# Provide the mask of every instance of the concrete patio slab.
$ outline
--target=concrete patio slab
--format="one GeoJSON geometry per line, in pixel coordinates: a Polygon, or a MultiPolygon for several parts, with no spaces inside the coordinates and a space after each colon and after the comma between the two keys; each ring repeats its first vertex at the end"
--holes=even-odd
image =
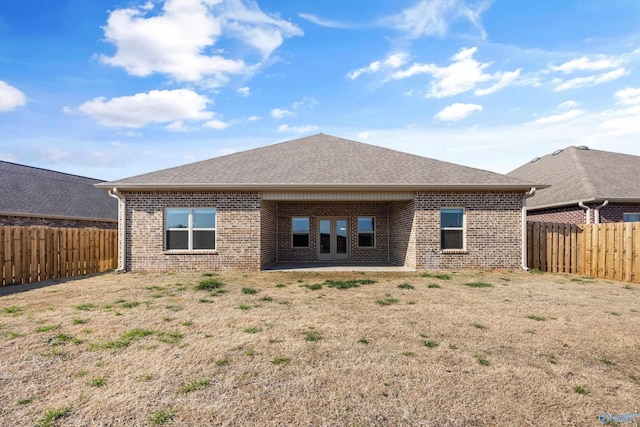
{"type": "Polygon", "coordinates": [[[411,272],[415,270],[408,267],[395,265],[390,263],[370,263],[328,262],[278,262],[264,269],[264,271],[283,271],[320,272],[324,271],[331,272],[411,272]]]}

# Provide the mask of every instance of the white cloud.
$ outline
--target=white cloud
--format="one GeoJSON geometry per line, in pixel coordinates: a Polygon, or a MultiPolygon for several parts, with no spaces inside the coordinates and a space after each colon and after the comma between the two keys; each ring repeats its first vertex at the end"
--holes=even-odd
{"type": "Polygon", "coordinates": [[[289,22],[263,13],[254,1],[229,0],[224,2],[213,0],[165,0],[161,11],[156,11],[151,2],[139,8],[116,9],[110,13],[107,23],[103,28],[106,40],[116,46],[116,52],[113,56],[99,55],[100,60],[107,64],[124,68],[130,74],[143,77],[156,73],[165,74],[178,81],[201,82],[212,88],[228,82],[229,75],[254,72],[256,66],[246,65],[243,59],[223,57],[221,50],[214,48],[221,37],[230,37],[238,39],[259,51],[264,59],[288,37],[302,35],[302,31],[289,22]]]}
{"type": "Polygon", "coordinates": [[[519,78],[521,70],[517,68],[517,70],[510,72],[500,72],[493,74],[494,78],[498,79],[498,82],[491,86],[487,88],[481,89],[475,89],[474,94],[479,96],[492,94],[512,84],[519,78]]]}
{"type": "Polygon", "coordinates": [[[167,128],[166,129],[172,132],[185,132],[189,130],[189,129],[182,120],[181,120],[171,123],[165,127],[167,128]]]}
{"type": "Polygon", "coordinates": [[[560,114],[543,117],[530,123],[533,124],[555,124],[572,120],[578,117],[584,115],[585,111],[578,109],[574,109],[560,114]]]}
{"type": "Polygon", "coordinates": [[[350,28],[350,26],[346,24],[335,21],[324,19],[313,14],[299,13],[298,16],[310,22],[323,27],[332,28],[350,28]]]}
{"type": "Polygon", "coordinates": [[[272,117],[277,119],[281,119],[285,117],[294,115],[297,113],[289,111],[285,109],[277,108],[275,108],[271,110],[271,115],[272,117]]]}
{"type": "Polygon", "coordinates": [[[554,71],[559,71],[567,74],[579,71],[598,71],[606,69],[615,68],[619,67],[620,61],[600,55],[593,60],[585,56],[577,59],[566,62],[558,66],[551,65],[549,68],[554,71]]]}
{"type": "Polygon", "coordinates": [[[219,130],[223,130],[225,129],[231,125],[231,123],[225,122],[217,119],[213,119],[204,123],[203,126],[212,129],[219,130]]]}
{"type": "Polygon", "coordinates": [[[363,74],[370,73],[374,73],[396,69],[402,67],[409,59],[408,53],[404,52],[397,52],[392,54],[391,54],[381,61],[375,61],[368,65],[349,72],[347,75],[348,79],[354,80],[363,74]]]}
{"type": "Polygon", "coordinates": [[[313,97],[305,97],[300,100],[293,103],[291,107],[292,109],[297,110],[302,108],[305,107],[308,109],[312,109],[320,103],[313,97]]]}
{"type": "Polygon", "coordinates": [[[297,126],[290,126],[283,124],[278,127],[277,131],[281,133],[291,133],[300,134],[309,133],[318,129],[318,126],[313,125],[297,126]]]}
{"type": "Polygon", "coordinates": [[[237,91],[238,94],[243,97],[248,97],[250,94],[250,88],[246,86],[244,87],[238,88],[237,91]]]}
{"type": "Polygon", "coordinates": [[[481,15],[490,5],[491,1],[482,1],[476,2],[475,7],[469,6],[465,0],[421,0],[414,6],[403,10],[398,14],[383,19],[381,24],[389,26],[404,33],[410,38],[414,39],[426,36],[444,36],[451,24],[462,19],[468,21],[480,32],[482,37],[487,37],[481,22],[481,15]]]}
{"type": "Polygon", "coordinates": [[[124,148],[128,147],[128,144],[126,144],[121,141],[114,141],[112,142],[111,142],[110,146],[116,148],[124,148]]]}
{"type": "Polygon", "coordinates": [[[435,115],[435,118],[444,121],[451,122],[459,120],[465,118],[474,112],[480,112],[484,109],[481,105],[475,104],[471,104],[455,103],[448,106],[443,109],[435,115]]]}
{"type": "Polygon", "coordinates": [[[563,110],[570,109],[576,107],[578,107],[580,104],[577,102],[573,100],[568,100],[564,102],[560,104],[559,104],[557,108],[563,110]]]}
{"type": "Polygon", "coordinates": [[[429,74],[433,77],[426,95],[427,97],[440,98],[454,95],[472,90],[481,83],[495,81],[493,85],[487,88],[476,89],[475,95],[487,95],[510,85],[516,84],[521,70],[506,72],[498,72],[494,74],[485,73],[485,69],[489,67],[492,63],[482,63],[472,58],[477,51],[477,47],[471,48],[464,48],[451,58],[453,62],[449,66],[441,67],[434,64],[425,64],[415,63],[406,69],[398,71],[391,76],[394,79],[403,79],[422,74],[429,74]]]}
{"type": "Polygon", "coordinates": [[[26,98],[25,94],[16,88],[3,81],[0,80],[0,112],[6,112],[11,111],[18,107],[22,106],[26,104],[26,98]]]}
{"type": "Polygon", "coordinates": [[[605,120],[599,125],[599,129],[607,132],[616,137],[620,137],[630,135],[635,137],[635,144],[637,144],[637,138],[640,137],[640,105],[635,105],[630,107],[610,112],[605,116],[605,120]]]}
{"type": "Polygon", "coordinates": [[[582,87],[595,85],[608,82],[619,78],[630,73],[625,68],[621,67],[618,69],[605,73],[584,77],[578,77],[564,81],[557,79],[552,82],[555,84],[555,91],[560,91],[582,87]]]}
{"type": "Polygon", "coordinates": [[[261,117],[256,115],[251,115],[253,116],[248,117],[247,121],[251,122],[260,120],[261,117]]]}
{"type": "Polygon", "coordinates": [[[640,88],[626,88],[615,92],[615,96],[621,104],[631,105],[640,104],[640,88]]]}
{"type": "Polygon", "coordinates": [[[174,122],[182,120],[207,120],[213,117],[213,113],[206,110],[209,99],[188,89],[179,89],[175,90],[153,90],[148,93],[139,93],[133,96],[125,96],[107,100],[103,97],[96,98],[83,104],[77,108],[79,112],[95,119],[103,126],[116,127],[139,128],[151,123],[159,123],[174,122]]]}

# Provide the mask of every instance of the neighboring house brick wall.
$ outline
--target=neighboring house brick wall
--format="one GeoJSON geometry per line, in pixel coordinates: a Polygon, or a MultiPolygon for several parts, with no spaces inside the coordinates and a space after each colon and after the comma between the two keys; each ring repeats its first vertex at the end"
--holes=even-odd
{"type": "MultiPolygon", "coordinates": [[[[586,210],[581,208],[577,204],[572,206],[568,206],[532,211],[527,211],[527,221],[559,223],[580,224],[586,223],[586,210]]],[[[593,219],[593,213],[591,213],[592,217],[593,219]]]]}
{"type": "Polygon", "coordinates": [[[261,206],[259,193],[252,192],[126,192],[126,245],[127,261],[126,270],[134,271],[244,270],[249,271],[259,270],[261,266],[261,255],[260,248],[261,240],[260,217],[261,206]],[[164,211],[165,207],[213,207],[217,208],[216,217],[216,251],[204,253],[173,253],[164,251],[164,211]]]}
{"type": "Polygon", "coordinates": [[[3,216],[0,216],[0,225],[15,226],[44,226],[51,227],[74,228],[90,228],[113,229],[117,228],[117,222],[97,221],[89,221],[69,219],[58,219],[42,217],[3,216]]]}
{"type": "Polygon", "coordinates": [[[415,222],[417,258],[416,268],[419,270],[477,268],[519,268],[521,264],[522,238],[522,227],[521,212],[523,193],[515,192],[480,192],[466,193],[444,192],[418,192],[416,199],[416,218],[415,222]],[[443,253],[440,249],[440,211],[441,207],[464,207],[466,214],[466,251],[462,253],[443,253]]]}
{"type": "Polygon", "coordinates": [[[619,222],[623,222],[623,213],[640,213],[640,204],[608,204],[608,205],[600,209],[600,223],[619,222]]]}
{"type": "Polygon", "coordinates": [[[289,203],[279,202],[278,207],[278,261],[316,261],[317,245],[317,222],[319,217],[345,217],[349,219],[351,261],[362,262],[389,262],[389,203],[368,203],[364,202],[348,203],[289,203]],[[375,248],[357,248],[357,220],[358,216],[375,216],[376,238],[375,248]],[[291,217],[310,217],[310,248],[292,248],[291,217]]]}
{"type": "Polygon", "coordinates": [[[416,237],[414,223],[415,201],[402,201],[391,203],[390,208],[389,220],[390,226],[390,262],[399,265],[403,265],[410,268],[416,268],[416,237]]]}
{"type": "MultiPolygon", "coordinates": [[[[576,205],[553,208],[527,212],[527,221],[560,223],[581,224],[586,224],[586,210],[581,208],[576,203],[576,205]]],[[[600,209],[600,223],[623,222],[623,213],[640,213],[640,204],[610,204],[600,209]]],[[[594,208],[602,203],[594,204],[590,203],[585,205],[589,206],[590,218],[592,224],[595,220],[595,213],[594,208]]]]}
{"type": "Polygon", "coordinates": [[[276,262],[277,260],[277,203],[272,201],[265,201],[261,201],[260,218],[261,242],[261,268],[264,268],[276,262]]]}

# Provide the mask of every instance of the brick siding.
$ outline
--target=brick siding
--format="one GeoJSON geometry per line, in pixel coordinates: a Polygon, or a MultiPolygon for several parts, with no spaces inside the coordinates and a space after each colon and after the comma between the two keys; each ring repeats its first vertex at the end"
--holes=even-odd
{"type": "Polygon", "coordinates": [[[123,264],[128,271],[238,270],[243,271],[259,270],[277,261],[315,261],[317,252],[317,222],[319,217],[344,217],[349,219],[350,260],[358,262],[387,261],[418,269],[519,268],[521,261],[521,204],[523,194],[518,192],[481,192],[467,193],[445,192],[417,192],[414,201],[382,202],[317,202],[313,203],[264,201],[257,192],[124,192],[126,207],[123,212],[126,222],[123,264]],[[166,207],[213,207],[217,209],[217,250],[202,253],[164,251],[164,213],[166,207]],[[440,211],[441,207],[463,207],[466,211],[466,251],[462,253],[445,253],[440,250],[440,211]],[[357,243],[357,219],[360,215],[376,217],[376,244],[374,248],[358,248],[357,243]],[[293,216],[310,217],[310,248],[291,248],[291,220],[293,216]]]}
{"type": "Polygon", "coordinates": [[[317,257],[317,223],[319,217],[343,217],[349,220],[350,261],[363,262],[389,262],[389,203],[383,203],[287,203],[279,202],[278,207],[278,261],[315,261],[317,257]],[[310,243],[309,248],[292,248],[291,217],[310,217],[310,243]],[[358,248],[357,243],[357,217],[375,217],[375,248],[358,248]]]}
{"type": "Polygon", "coordinates": [[[259,193],[253,192],[125,192],[126,202],[126,270],[131,271],[170,271],[243,270],[250,271],[259,270],[261,266],[260,256],[261,237],[260,218],[261,206],[259,193]],[[216,207],[216,250],[203,253],[177,253],[164,250],[164,210],[168,207],[216,207]]]}
{"type": "Polygon", "coordinates": [[[417,261],[416,266],[417,270],[451,269],[519,268],[521,264],[522,238],[522,231],[521,211],[523,194],[515,192],[482,192],[466,193],[444,192],[418,192],[415,200],[416,208],[415,220],[417,261]],[[444,207],[465,207],[466,223],[466,251],[458,253],[445,253],[440,250],[440,210],[444,207]]]}
{"type": "MultiPolygon", "coordinates": [[[[581,208],[577,204],[575,205],[526,212],[528,221],[580,224],[586,224],[586,210],[581,208]]],[[[640,204],[610,204],[600,209],[600,223],[623,222],[623,213],[640,213],[640,204]]],[[[596,204],[588,203],[591,221],[592,224],[595,219],[594,207],[601,205],[601,203],[596,204]]]]}
{"type": "Polygon", "coordinates": [[[261,245],[261,268],[264,268],[276,262],[278,258],[277,247],[277,203],[272,201],[263,201],[261,203],[260,217],[261,245]]]}
{"type": "Polygon", "coordinates": [[[99,221],[91,221],[68,219],[60,219],[41,217],[4,216],[0,216],[0,225],[15,226],[42,226],[68,228],[90,228],[113,229],[117,229],[117,222],[99,221]]]}
{"type": "Polygon", "coordinates": [[[416,268],[416,236],[414,224],[415,201],[403,201],[401,202],[395,202],[390,205],[390,262],[412,268],[416,268]]]}

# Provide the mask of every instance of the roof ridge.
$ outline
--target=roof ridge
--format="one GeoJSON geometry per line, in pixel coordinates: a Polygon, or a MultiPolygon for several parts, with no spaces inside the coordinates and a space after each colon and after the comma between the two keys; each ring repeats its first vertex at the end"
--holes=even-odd
{"type": "Polygon", "coordinates": [[[587,169],[582,162],[582,157],[577,153],[584,151],[574,146],[570,146],[570,154],[574,160],[574,163],[579,173],[579,179],[581,183],[586,191],[590,196],[595,198],[597,196],[595,186],[591,180],[587,169]]]}
{"type": "Polygon", "coordinates": [[[74,174],[39,167],[29,165],[19,164],[18,163],[1,160],[0,159],[0,163],[3,163],[24,168],[34,169],[36,170],[54,173],[57,174],[73,177],[88,179],[101,182],[106,182],[105,180],[74,174]]]}

